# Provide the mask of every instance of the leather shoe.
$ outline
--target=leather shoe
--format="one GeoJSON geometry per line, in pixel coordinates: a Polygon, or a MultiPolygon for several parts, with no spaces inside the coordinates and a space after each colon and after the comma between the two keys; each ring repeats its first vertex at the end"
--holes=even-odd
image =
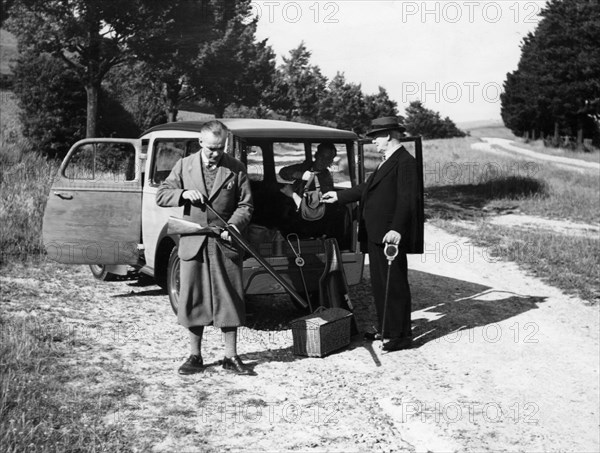
{"type": "Polygon", "coordinates": [[[222,365],[223,369],[234,372],[239,375],[244,375],[253,376],[257,374],[254,371],[242,362],[238,355],[230,358],[226,357],[222,360],[222,365]]]}
{"type": "Polygon", "coordinates": [[[377,331],[373,332],[365,332],[364,335],[364,340],[367,341],[377,341],[381,340],[381,333],[377,331]]]}
{"type": "Polygon", "coordinates": [[[204,372],[203,358],[199,355],[190,355],[188,359],[182,364],[178,370],[178,373],[182,375],[187,375],[204,372]]]}
{"type": "Polygon", "coordinates": [[[412,347],[412,337],[396,337],[398,338],[393,338],[389,341],[383,344],[382,350],[390,352],[401,350],[408,349],[412,347]]]}

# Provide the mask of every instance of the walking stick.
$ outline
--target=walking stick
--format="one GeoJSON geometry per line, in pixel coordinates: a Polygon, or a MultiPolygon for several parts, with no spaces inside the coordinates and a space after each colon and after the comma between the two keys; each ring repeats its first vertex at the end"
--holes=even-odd
{"type": "Polygon", "coordinates": [[[389,294],[389,286],[391,270],[391,265],[394,260],[398,254],[398,246],[394,244],[387,243],[384,248],[384,253],[388,261],[387,274],[385,292],[384,304],[384,308],[382,320],[381,337],[381,343],[380,347],[383,348],[383,343],[385,336],[385,325],[387,308],[388,304],[389,294]]]}

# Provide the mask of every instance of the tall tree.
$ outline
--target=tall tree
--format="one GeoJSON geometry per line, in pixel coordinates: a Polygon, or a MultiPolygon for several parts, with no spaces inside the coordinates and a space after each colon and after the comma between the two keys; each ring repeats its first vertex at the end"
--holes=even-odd
{"type": "Polygon", "coordinates": [[[159,0],[130,0],[125,2],[118,0],[14,0],[7,26],[17,37],[21,50],[29,49],[39,53],[48,53],[61,59],[69,66],[85,89],[87,97],[87,111],[86,136],[94,136],[97,132],[98,108],[98,98],[102,81],[110,69],[131,57],[134,47],[139,47],[139,43],[153,34],[160,34],[163,14],[171,7],[159,0]]]}
{"type": "Polygon", "coordinates": [[[329,83],[326,91],[321,101],[320,116],[322,120],[329,121],[335,127],[348,130],[354,130],[359,133],[364,132],[364,126],[366,121],[364,96],[361,90],[361,85],[347,82],[344,73],[338,72],[329,83]]]}
{"type": "Polygon", "coordinates": [[[388,94],[386,88],[379,86],[377,94],[365,95],[365,110],[366,116],[369,120],[380,117],[391,116],[395,116],[403,120],[404,118],[398,115],[397,102],[391,99],[388,94]]]}
{"type": "Polygon", "coordinates": [[[155,68],[144,62],[137,61],[120,65],[109,72],[103,84],[103,88],[116,100],[122,105],[123,109],[129,113],[139,130],[143,131],[155,125],[164,123],[167,119],[167,109],[162,95],[164,86],[155,78],[155,68]]]}
{"type": "Polygon", "coordinates": [[[321,72],[320,67],[310,64],[311,53],[303,42],[297,47],[289,52],[289,57],[283,57],[283,63],[278,68],[274,78],[273,89],[267,97],[270,107],[279,113],[284,115],[286,119],[312,123],[317,123],[319,119],[320,101],[326,87],[327,79],[321,72]]]}
{"type": "MultiPolygon", "coordinates": [[[[166,13],[164,18],[161,33],[155,33],[144,41],[134,43],[136,55],[152,69],[152,77],[161,87],[161,95],[166,110],[167,120],[171,122],[176,121],[180,101],[194,97],[194,92],[189,86],[190,75],[195,67],[194,63],[202,46],[219,36],[216,29],[218,21],[223,19],[222,8],[216,0],[175,0],[170,2],[171,7],[166,13]]],[[[227,1],[229,5],[235,2],[227,1]]]]}
{"type": "Polygon", "coordinates": [[[261,103],[265,91],[270,88],[275,67],[275,54],[265,40],[256,43],[255,36],[258,18],[250,18],[250,1],[239,1],[225,4],[235,6],[235,10],[227,9],[216,9],[215,34],[211,40],[202,44],[191,74],[190,82],[197,95],[213,105],[216,117],[222,117],[227,106],[234,104],[256,107],[261,103]]]}
{"type": "Polygon", "coordinates": [[[561,130],[570,135],[577,135],[577,142],[581,144],[584,135],[591,136],[598,127],[595,119],[600,118],[600,10],[600,2],[587,0],[550,0],[540,14],[541,19],[536,30],[523,40],[521,57],[517,70],[507,75],[502,96],[502,116],[506,125],[518,135],[531,131],[536,135],[558,135],[561,130]]]}

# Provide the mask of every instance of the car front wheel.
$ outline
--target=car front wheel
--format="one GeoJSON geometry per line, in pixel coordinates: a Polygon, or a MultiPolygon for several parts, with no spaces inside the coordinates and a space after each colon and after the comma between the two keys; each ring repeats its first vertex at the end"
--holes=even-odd
{"type": "Polygon", "coordinates": [[[176,245],[170,253],[167,270],[167,292],[171,306],[175,314],[177,314],[178,310],[180,283],[180,259],[178,255],[178,248],[176,245]]]}

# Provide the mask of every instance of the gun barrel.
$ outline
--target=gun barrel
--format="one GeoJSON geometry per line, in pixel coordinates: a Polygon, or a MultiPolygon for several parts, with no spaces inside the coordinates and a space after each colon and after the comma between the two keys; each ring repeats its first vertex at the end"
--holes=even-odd
{"type": "Polygon", "coordinates": [[[256,251],[253,248],[239,232],[225,221],[207,202],[206,207],[222,222],[226,225],[225,227],[232,237],[236,239],[240,245],[254,257],[263,267],[302,307],[307,308],[308,304],[294,289],[288,282],[284,280],[270,264],[256,251]]]}

